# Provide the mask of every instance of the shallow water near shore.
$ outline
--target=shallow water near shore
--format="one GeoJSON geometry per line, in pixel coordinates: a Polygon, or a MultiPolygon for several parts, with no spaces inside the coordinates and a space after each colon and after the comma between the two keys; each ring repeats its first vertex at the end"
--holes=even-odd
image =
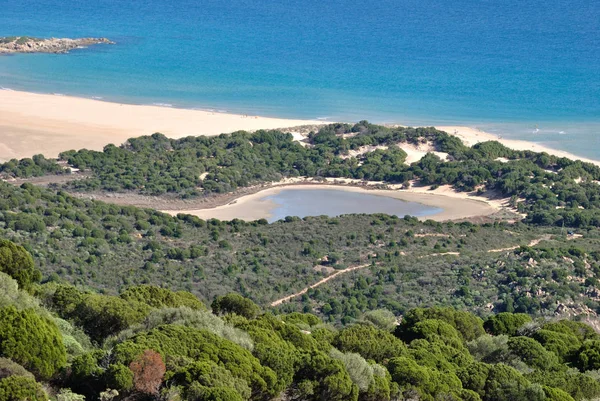
{"type": "Polygon", "coordinates": [[[303,217],[324,215],[332,217],[348,214],[365,214],[382,213],[401,217],[408,215],[419,217],[431,215],[442,212],[442,209],[428,206],[419,203],[406,201],[389,197],[349,191],[330,189],[283,189],[277,193],[260,199],[272,202],[274,206],[269,212],[270,216],[267,220],[273,222],[289,216],[303,217]]]}
{"type": "Polygon", "coordinates": [[[419,125],[465,125],[481,127],[508,137],[542,142],[584,156],[600,158],[599,128],[600,122],[600,3],[589,0],[508,2],[458,0],[453,2],[396,0],[378,0],[368,3],[352,0],[285,2],[234,0],[229,1],[151,0],[82,2],[78,0],[25,0],[6,2],[0,14],[0,36],[19,35],[66,37],[104,36],[116,41],[118,45],[95,46],[65,55],[40,54],[0,57],[0,86],[19,90],[101,98],[108,101],[141,104],[162,104],[174,107],[211,109],[253,115],[345,121],[370,120],[374,122],[419,125]]]}

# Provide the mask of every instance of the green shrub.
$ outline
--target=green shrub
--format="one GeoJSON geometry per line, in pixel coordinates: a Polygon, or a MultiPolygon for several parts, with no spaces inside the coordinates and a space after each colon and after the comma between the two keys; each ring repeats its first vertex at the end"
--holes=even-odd
{"type": "Polygon", "coordinates": [[[0,401],[47,401],[48,397],[45,393],[40,385],[32,378],[20,376],[11,376],[0,380],[0,401]]]}
{"type": "Polygon", "coordinates": [[[217,297],[212,304],[213,313],[220,315],[233,313],[245,317],[249,319],[253,319],[261,313],[260,307],[250,300],[234,293],[231,293],[224,296],[217,297]]]}
{"type": "Polygon", "coordinates": [[[26,290],[30,290],[33,283],[38,282],[41,278],[41,273],[35,268],[33,258],[23,247],[19,246],[8,240],[0,240],[0,271],[7,274],[17,281],[20,287],[26,290]]]}
{"type": "Polygon", "coordinates": [[[40,316],[31,310],[18,311],[15,307],[0,308],[0,355],[10,358],[26,367],[39,376],[46,379],[52,377],[58,369],[66,365],[66,353],[60,332],[54,323],[46,318],[40,316]]]}
{"type": "Polygon", "coordinates": [[[192,309],[205,310],[206,308],[202,302],[191,293],[184,291],[174,292],[166,289],[151,285],[141,285],[139,286],[130,287],[121,293],[120,297],[128,301],[135,301],[149,306],[155,308],[165,308],[188,307],[192,309]]]}
{"type": "Polygon", "coordinates": [[[378,329],[370,325],[361,324],[357,324],[341,330],[333,341],[333,345],[342,352],[354,352],[359,354],[364,358],[368,360],[373,360],[377,362],[382,362],[391,358],[403,355],[406,350],[406,345],[401,341],[385,330],[378,329]]]}
{"type": "Polygon", "coordinates": [[[128,367],[121,364],[111,364],[104,373],[104,381],[107,385],[108,388],[115,389],[119,391],[130,391],[133,387],[133,373],[128,367]]]}
{"type": "Polygon", "coordinates": [[[435,319],[446,322],[458,331],[464,341],[470,341],[484,334],[483,321],[478,317],[468,312],[460,311],[447,307],[436,307],[432,308],[416,308],[409,311],[403,318],[400,324],[396,330],[396,335],[400,338],[407,342],[411,341],[404,335],[408,330],[422,320],[435,319]]]}
{"type": "Polygon", "coordinates": [[[519,313],[513,313],[503,312],[489,317],[484,323],[485,330],[494,335],[499,335],[504,334],[510,336],[514,336],[517,334],[517,330],[525,324],[533,320],[527,314],[519,313]]]}

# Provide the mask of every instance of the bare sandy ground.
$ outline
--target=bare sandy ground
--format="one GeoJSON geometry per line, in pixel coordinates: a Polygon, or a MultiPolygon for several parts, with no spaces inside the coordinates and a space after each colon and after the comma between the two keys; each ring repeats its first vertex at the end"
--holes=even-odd
{"type": "Polygon", "coordinates": [[[56,157],[61,151],[85,148],[101,151],[106,144],[120,145],[129,138],[160,132],[171,138],[178,138],[192,135],[215,135],[242,130],[272,129],[310,124],[323,124],[323,121],[295,120],[241,115],[155,106],[120,104],[91,99],[14,91],[0,90],[0,161],[15,158],[31,157],[36,154],[43,154],[47,157],[56,157]]]}
{"type": "MultiPolygon", "coordinates": [[[[441,221],[463,219],[479,216],[488,216],[501,210],[503,206],[501,201],[491,201],[482,197],[474,197],[467,194],[451,191],[438,192],[432,191],[428,193],[417,188],[405,190],[368,189],[362,187],[321,184],[313,182],[309,186],[310,180],[294,179],[293,181],[287,180],[280,183],[274,183],[275,186],[252,194],[243,196],[225,205],[212,208],[181,210],[164,210],[164,212],[174,215],[180,213],[191,214],[204,219],[216,218],[222,220],[231,220],[235,218],[249,221],[271,217],[271,212],[277,205],[273,202],[265,198],[278,193],[285,188],[292,189],[312,190],[319,189],[332,189],[344,191],[356,192],[389,197],[418,203],[442,209],[442,212],[422,217],[423,220],[430,219],[441,221]],[[302,182],[306,185],[292,185],[302,182]]],[[[361,183],[359,180],[339,180],[351,185],[361,183]]]]}
{"type": "Polygon", "coordinates": [[[565,157],[574,160],[579,160],[600,166],[600,161],[578,156],[571,153],[551,148],[538,143],[528,141],[500,138],[496,135],[473,128],[461,126],[438,126],[436,128],[458,137],[468,146],[472,146],[477,143],[493,140],[499,142],[512,149],[519,150],[528,150],[536,152],[543,152],[560,157],[565,157]]]}

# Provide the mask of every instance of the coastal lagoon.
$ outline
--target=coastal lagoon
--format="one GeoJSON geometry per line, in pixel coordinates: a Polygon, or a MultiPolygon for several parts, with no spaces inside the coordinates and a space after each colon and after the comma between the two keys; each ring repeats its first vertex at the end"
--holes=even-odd
{"type": "Polygon", "coordinates": [[[400,216],[410,215],[423,219],[432,219],[438,221],[465,219],[477,216],[487,216],[497,212],[498,208],[490,203],[470,198],[465,194],[460,194],[459,198],[447,195],[398,190],[365,189],[360,187],[313,184],[309,185],[293,185],[282,187],[272,187],[250,195],[243,196],[225,205],[212,208],[181,210],[164,210],[162,211],[174,215],[181,213],[194,215],[204,219],[216,218],[222,220],[242,219],[248,221],[263,219],[273,222],[289,216],[305,217],[322,215],[335,216],[346,214],[366,214],[381,213],[400,216]]]}
{"type": "Polygon", "coordinates": [[[269,201],[272,207],[269,213],[268,221],[273,222],[289,216],[303,217],[324,215],[332,217],[348,214],[358,214],[363,213],[367,214],[382,213],[402,217],[406,215],[420,217],[432,215],[442,212],[441,208],[427,206],[416,202],[411,202],[386,196],[332,189],[316,189],[312,190],[298,189],[284,189],[275,194],[262,198],[263,201],[269,201]]]}

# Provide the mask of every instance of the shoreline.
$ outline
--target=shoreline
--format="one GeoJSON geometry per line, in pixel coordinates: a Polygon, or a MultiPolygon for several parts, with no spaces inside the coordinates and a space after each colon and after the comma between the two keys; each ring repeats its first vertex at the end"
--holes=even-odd
{"type": "Polygon", "coordinates": [[[301,178],[290,178],[279,182],[275,182],[268,186],[257,187],[253,192],[243,193],[236,197],[230,198],[220,205],[194,208],[163,209],[159,211],[172,215],[183,214],[190,214],[206,220],[213,218],[221,220],[231,220],[235,218],[248,221],[257,220],[263,218],[267,219],[272,216],[271,212],[277,205],[272,201],[264,198],[277,194],[285,189],[296,189],[309,190],[328,189],[382,196],[421,204],[429,207],[442,209],[440,212],[417,217],[421,220],[431,219],[437,221],[459,220],[480,217],[487,217],[507,209],[507,199],[491,199],[458,192],[442,187],[432,191],[425,187],[415,187],[399,190],[400,186],[388,185],[388,189],[380,189],[381,182],[367,182],[350,179],[329,179],[325,181],[317,181],[301,178]]]}
{"type": "Polygon", "coordinates": [[[307,125],[322,125],[327,123],[316,120],[288,119],[254,116],[150,105],[138,105],[110,102],[99,99],[85,98],[52,94],[41,94],[9,90],[0,90],[0,162],[15,158],[20,159],[38,154],[42,154],[48,158],[57,157],[60,152],[75,149],[101,150],[108,144],[120,145],[128,139],[159,132],[172,139],[198,135],[213,136],[240,130],[254,131],[261,129],[273,129],[307,125]]]}
{"type": "Polygon", "coordinates": [[[563,157],[575,160],[579,160],[600,166],[600,160],[593,159],[576,155],[572,153],[549,147],[540,143],[525,140],[500,138],[496,135],[481,130],[477,128],[462,126],[435,126],[436,129],[447,132],[449,134],[459,137],[465,145],[470,146],[480,142],[491,141],[497,141],[509,148],[516,150],[528,150],[539,153],[544,152],[559,157],[563,157]]]}
{"type": "MultiPolygon", "coordinates": [[[[260,129],[287,128],[306,125],[315,126],[332,123],[334,121],[294,119],[246,115],[199,109],[182,108],[156,104],[134,104],[113,102],[102,99],[18,91],[0,87],[0,162],[15,158],[31,157],[36,154],[43,154],[47,157],[57,157],[60,152],[73,149],[102,150],[108,143],[118,146],[130,138],[159,132],[172,139],[200,135],[211,136],[242,130],[252,131],[260,129]]],[[[459,125],[436,125],[435,128],[456,136],[469,146],[479,142],[495,140],[514,150],[529,150],[591,163],[600,166],[600,161],[557,149],[532,141],[502,138],[474,127],[459,125]]],[[[426,154],[427,150],[416,152],[413,158],[426,154]]]]}

